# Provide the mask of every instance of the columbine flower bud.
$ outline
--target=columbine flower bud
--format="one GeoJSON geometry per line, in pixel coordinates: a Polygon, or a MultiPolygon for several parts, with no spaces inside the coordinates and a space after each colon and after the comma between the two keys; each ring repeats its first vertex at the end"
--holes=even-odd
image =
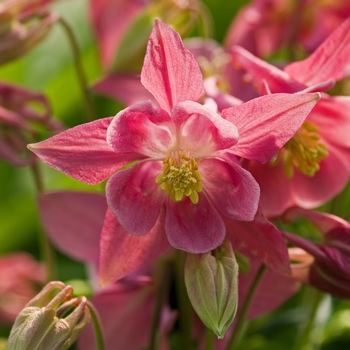
{"type": "Polygon", "coordinates": [[[30,301],[17,317],[10,334],[7,345],[7,350],[28,350],[32,349],[43,350],[51,349],[60,350],[66,350],[73,344],[78,337],[80,333],[90,320],[90,315],[89,310],[86,305],[87,301],[85,297],[72,298],[73,290],[72,286],[66,286],[61,282],[49,282],[39,294],[30,301]],[[54,298],[51,293],[56,289],[60,289],[60,291],[54,298]]]}
{"type": "Polygon", "coordinates": [[[52,26],[59,18],[58,14],[48,11],[36,1],[32,0],[8,0],[0,2],[0,64],[4,64],[12,60],[20,57],[45,38],[52,26]]]}
{"type": "Polygon", "coordinates": [[[187,254],[185,269],[185,281],[188,294],[191,302],[194,309],[205,325],[215,333],[219,339],[222,339],[227,329],[233,321],[237,308],[238,300],[238,266],[230,242],[226,240],[223,244],[214,250],[203,254],[187,254]]]}

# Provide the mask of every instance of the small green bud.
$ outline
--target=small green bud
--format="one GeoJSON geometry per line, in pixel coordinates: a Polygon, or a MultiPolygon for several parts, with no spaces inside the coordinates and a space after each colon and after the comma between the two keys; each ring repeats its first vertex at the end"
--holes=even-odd
{"type": "Polygon", "coordinates": [[[238,301],[238,267],[233,250],[229,241],[225,240],[221,246],[210,252],[202,254],[187,254],[185,266],[185,281],[188,295],[194,309],[204,324],[216,334],[220,340],[223,338],[226,331],[232,322],[236,313],[238,301]]]}
{"type": "Polygon", "coordinates": [[[66,350],[73,344],[78,337],[80,333],[90,320],[90,314],[85,297],[72,298],[73,294],[73,288],[60,282],[50,282],[44,287],[42,291],[29,302],[17,317],[11,331],[7,344],[7,350],[66,350]],[[55,296],[51,298],[52,292],[57,289],[61,291],[55,296]]]}

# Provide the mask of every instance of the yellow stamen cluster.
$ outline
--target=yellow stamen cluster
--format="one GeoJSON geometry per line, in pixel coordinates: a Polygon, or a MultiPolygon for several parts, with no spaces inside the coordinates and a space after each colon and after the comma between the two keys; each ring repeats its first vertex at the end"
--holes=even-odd
{"type": "Polygon", "coordinates": [[[285,164],[285,172],[287,176],[291,178],[293,175],[293,166],[306,175],[310,177],[314,176],[320,168],[319,162],[328,155],[327,146],[321,142],[317,127],[309,122],[304,122],[292,139],[288,141],[284,147],[284,151],[283,157],[285,164]]]}
{"type": "Polygon", "coordinates": [[[183,151],[173,152],[174,153],[163,161],[163,171],[156,179],[156,183],[160,185],[176,203],[180,201],[186,196],[190,197],[193,204],[197,204],[199,199],[198,193],[202,191],[202,187],[201,176],[198,170],[198,166],[197,162],[194,158],[190,157],[188,153],[183,151]]]}

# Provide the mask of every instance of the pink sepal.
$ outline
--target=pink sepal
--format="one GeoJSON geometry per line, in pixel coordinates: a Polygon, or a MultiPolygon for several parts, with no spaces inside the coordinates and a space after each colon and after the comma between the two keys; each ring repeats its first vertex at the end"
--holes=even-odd
{"type": "Polygon", "coordinates": [[[80,181],[90,184],[96,184],[103,181],[109,177],[123,166],[138,158],[136,154],[124,155],[119,155],[108,146],[106,139],[107,129],[113,118],[110,117],[83,124],[67,130],[46,140],[33,144],[28,145],[28,148],[36,154],[39,158],[50,166],[80,181]]]}
{"type": "Polygon", "coordinates": [[[39,210],[42,223],[46,231],[50,238],[58,248],[68,255],[78,260],[95,263],[96,267],[98,265],[99,255],[99,242],[105,214],[107,207],[105,196],[99,193],[73,192],[63,191],[61,192],[52,192],[43,194],[38,197],[39,210]]]}
{"type": "Polygon", "coordinates": [[[200,69],[192,53],[185,49],[178,33],[158,19],[156,19],[151,35],[148,42],[147,51],[141,74],[141,81],[147,90],[151,92],[158,102],[161,108],[165,109],[169,113],[175,104],[187,100],[197,101],[200,97],[204,95],[203,80],[200,69]]]}
{"type": "Polygon", "coordinates": [[[346,75],[350,54],[350,18],[349,18],[341,24],[317,49],[314,53],[304,60],[299,62],[295,62],[285,67],[285,72],[300,82],[309,85],[315,84],[330,79],[338,80],[343,79],[346,75]]]}
{"type": "Polygon", "coordinates": [[[170,247],[164,229],[164,215],[160,215],[159,219],[147,235],[138,237],[129,233],[122,227],[113,213],[108,209],[106,215],[104,224],[101,236],[100,247],[101,254],[100,255],[99,276],[100,284],[105,285],[112,283],[129,274],[147,265],[167,251],[170,247]]]}
{"type": "Polygon", "coordinates": [[[237,126],[240,137],[238,143],[230,149],[239,156],[264,163],[270,160],[288,140],[292,137],[302,124],[320,97],[320,93],[306,94],[283,94],[281,93],[262,96],[237,106],[223,110],[222,116],[237,126]]]}

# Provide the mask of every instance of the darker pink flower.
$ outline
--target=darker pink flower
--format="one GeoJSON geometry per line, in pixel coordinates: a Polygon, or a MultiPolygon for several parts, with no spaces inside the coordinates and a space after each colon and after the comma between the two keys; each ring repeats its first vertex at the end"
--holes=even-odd
{"type": "Polygon", "coordinates": [[[51,115],[51,110],[48,102],[44,95],[24,89],[22,87],[0,82],[0,158],[5,160],[16,166],[23,166],[31,164],[35,158],[26,148],[27,143],[37,139],[39,135],[38,124],[48,131],[56,131],[61,129],[60,124],[56,121],[52,120],[51,115]]]}
{"type": "Polygon", "coordinates": [[[347,18],[350,14],[350,4],[344,0],[322,1],[315,1],[309,0],[296,2],[291,0],[253,0],[247,6],[243,7],[233,21],[229,30],[225,43],[227,47],[234,45],[240,45],[255,55],[262,57],[271,54],[287,45],[291,50],[301,47],[311,52],[315,50],[329,34],[347,18]]]}
{"type": "Polygon", "coordinates": [[[295,207],[288,210],[284,215],[284,219],[288,221],[296,220],[300,217],[305,217],[318,228],[322,235],[321,242],[312,242],[291,233],[284,232],[285,238],[291,243],[300,248],[290,248],[290,257],[295,263],[291,265],[292,269],[293,277],[300,281],[311,285],[321,290],[340,298],[350,298],[350,268],[350,224],[346,221],[333,215],[295,207]]]}
{"type": "MultiPolygon", "coordinates": [[[[131,233],[133,238],[142,236],[144,245],[140,244],[134,253],[139,255],[150,254],[149,249],[164,251],[166,237],[173,247],[195,253],[206,252],[221,244],[226,234],[225,220],[252,221],[257,213],[259,197],[259,187],[249,172],[241,167],[234,154],[266,163],[293,134],[318,100],[318,94],[279,94],[262,97],[223,112],[224,119],[218,114],[212,101],[203,106],[196,102],[203,94],[203,80],[198,66],[194,58],[183,46],[178,34],[160,21],[156,20],[149,42],[141,76],[142,83],[155,98],[160,107],[154,107],[150,101],[137,104],[123,110],[114,117],[99,120],[73,128],[40,143],[30,145],[31,150],[49,165],[79,180],[95,184],[110,177],[106,187],[107,200],[109,208],[102,233],[102,238],[111,253],[111,246],[119,249],[114,238],[131,233]],[[126,164],[137,161],[130,166],[120,169],[126,164]],[[239,137],[235,122],[241,131],[239,137]]],[[[101,256],[106,258],[106,253],[101,250],[101,256]]]]}
{"type": "MultiPolygon", "coordinates": [[[[290,206],[296,205],[306,208],[316,207],[324,203],[340,192],[347,182],[350,169],[349,165],[350,151],[348,134],[350,130],[350,119],[348,113],[350,106],[350,98],[346,96],[330,96],[323,93],[322,98],[293,137],[269,163],[264,165],[254,162],[249,162],[247,168],[257,180],[261,188],[261,201],[265,214],[272,216],[279,215],[290,206]]],[[[334,81],[344,78],[347,74],[347,67],[349,63],[350,47],[350,20],[348,19],[308,58],[302,61],[289,64],[282,70],[259,59],[240,47],[233,47],[232,52],[233,61],[251,75],[254,83],[263,95],[267,90],[273,93],[284,92],[326,91],[334,85],[334,81]]]]}
{"type": "Polygon", "coordinates": [[[45,271],[43,266],[42,266],[29,255],[25,253],[15,253],[0,257],[0,324],[10,324],[14,321],[18,314],[31,299],[36,295],[40,288],[38,287],[44,282],[45,276],[45,271]]]}

